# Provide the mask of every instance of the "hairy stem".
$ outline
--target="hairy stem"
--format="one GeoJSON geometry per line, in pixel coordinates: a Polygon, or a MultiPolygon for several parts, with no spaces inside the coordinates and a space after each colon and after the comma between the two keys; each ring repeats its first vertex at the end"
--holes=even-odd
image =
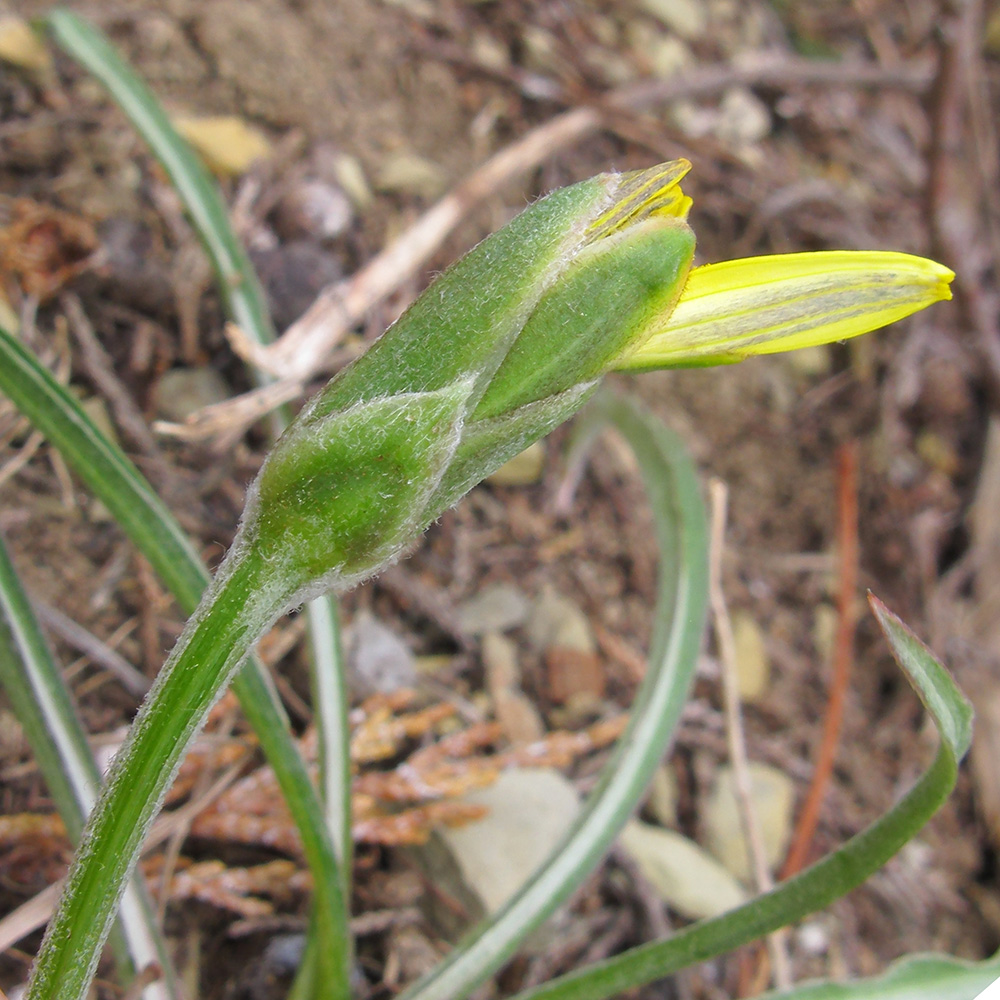
{"type": "MultiPolygon", "coordinates": [[[[27,994],[30,1000],[83,1000],[128,875],[136,863],[146,833],[189,746],[215,701],[261,635],[285,606],[286,596],[270,585],[271,570],[253,549],[241,549],[227,560],[164,667],[116,759],[109,781],[89,822],[61,904],[51,924],[27,994]]],[[[339,971],[346,982],[347,928],[339,928],[333,939],[343,942],[344,952],[339,971]]]]}

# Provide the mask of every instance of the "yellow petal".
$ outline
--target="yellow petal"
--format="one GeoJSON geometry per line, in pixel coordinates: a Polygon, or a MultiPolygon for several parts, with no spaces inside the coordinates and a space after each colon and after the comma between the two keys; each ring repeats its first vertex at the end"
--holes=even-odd
{"type": "Polygon", "coordinates": [[[875,251],[832,251],[746,258],[698,267],[691,271],[677,306],[640,349],[617,365],[628,370],[718,364],[736,361],[757,354],[768,354],[848,339],[892,323],[939,300],[952,298],[949,286],[954,272],[932,261],[903,253],[875,251]]]}

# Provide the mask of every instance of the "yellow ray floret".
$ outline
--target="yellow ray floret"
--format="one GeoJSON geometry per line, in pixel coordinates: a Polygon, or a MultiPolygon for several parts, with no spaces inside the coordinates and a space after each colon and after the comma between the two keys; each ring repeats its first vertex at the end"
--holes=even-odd
{"type": "Polygon", "coordinates": [[[746,258],[693,268],[675,309],[655,326],[644,344],[615,367],[626,370],[722,364],[759,354],[775,353],[852,338],[894,322],[939,300],[951,298],[952,271],[932,261],[903,253],[876,251],[831,251],[746,258]]]}

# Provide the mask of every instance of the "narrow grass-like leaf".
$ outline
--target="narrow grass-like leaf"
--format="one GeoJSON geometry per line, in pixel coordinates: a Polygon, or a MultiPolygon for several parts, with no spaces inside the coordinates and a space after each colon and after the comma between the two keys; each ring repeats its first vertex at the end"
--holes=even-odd
{"type": "Polygon", "coordinates": [[[517,995],[516,1000],[603,1000],[743,945],[822,908],[858,886],[913,838],[949,795],[955,783],[959,761],[967,751],[971,737],[972,708],[935,657],[898,618],[873,599],[873,609],[896,658],[936,722],[941,739],[937,756],[913,788],[887,813],[832,854],[777,888],[718,918],[697,923],[677,933],[671,939],[634,948],[614,958],[574,972],[517,995]]]}
{"type": "Polygon", "coordinates": [[[33,754],[72,841],[78,842],[87,815],[94,804],[101,781],[99,772],[67,691],[12,564],[5,544],[0,539],[0,684],[5,689],[32,748],[33,754]]]}
{"type": "MultiPolygon", "coordinates": [[[[105,438],[74,399],[22,345],[0,327],[0,388],[65,458],[87,487],[98,496],[165,582],[185,612],[192,613],[209,578],[184,533],[162,501],[120,449],[105,438]]],[[[317,911],[323,937],[334,948],[346,949],[348,938],[341,890],[342,878],[321,807],[301,757],[291,740],[286,717],[265,669],[257,660],[251,660],[232,685],[271,765],[302,837],[304,852],[312,870],[326,873],[314,887],[317,911]]],[[[321,956],[322,961],[338,961],[336,951],[321,956]]]]}
{"type": "Polygon", "coordinates": [[[974,1000],[1000,976],[1000,952],[991,958],[980,962],[967,961],[941,955],[911,955],[896,962],[881,976],[842,983],[826,982],[805,983],[788,991],[766,993],[759,1000],[974,1000]]]}
{"type": "Polygon", "coordinates": [[[499,914],[457,947],[444,962],[404,995],[405,1000],[456,1000],[467,995],[512,955],[522,940],[568,898],[600,860],[639,801],[667,747],[687,697],[702,638],[707,596],[707,541],[705,517],[696,472],[681,442],[662,423],[635,405],[607,393],[595,401],[592,419],[615,425],[635,451],[654,516],[661,557],[657,601],[649,671],[635,699],[630,725],[576,824],[545,865],[499,914]]]}
{"type": "Polygon", "coordinates": [[[951,677],[943,666],[900,618],[894,614],[876,596],[869,594],[869,604],[891,646],[895,657],[927,709],[933,717],[946,744],[956,748],[956,755],[961,758],[971,743],[973,712],[971,705],[957,689],[951,677]]]}
{"type": "Polygon", "coordinates": [[[46,22],[55,40],[102,82],[149,145],[175,187],[186,208],[216,272],[227,310],[237,324],[252,336],[258,331],[271,331],[271,321],[253,268],[229,224],[226,207],[213,180],[190,146],[178,135],[162,106],[149,89],[129,68],[103,34],[83,18],[68,10],[56,9],[47,16],[46,22]]]}
{"type": "MultiPolygon", "coordinates": [[[[84,732],[4,544],[0,538],[0,686],[6,691],[72,842],[78,843],[85,819],[94,805],[101,778],[84,732]]],[[[163,971],[163,978],[143,989],[144,1000],[166,1000],[179,996],[169,956],[141,880],[135,879],[124,896],[121,911],[121,933],[112,937],[120,973],[127,978],[155,961],[163,971]]]]}
{"type": "Polygon", "coordinates": [[[345,903],[350,899],[350,879],[353,849],[351,830],[351,785],[348,714],[349,700],[337,601],[334,595],[323,595],[307,604],[309,646],[311,654],[312,705],[316,730],[319,736],[320,796],[325,808],[327,825],[339,866],[342,879],[342,892],[345,903]]]}

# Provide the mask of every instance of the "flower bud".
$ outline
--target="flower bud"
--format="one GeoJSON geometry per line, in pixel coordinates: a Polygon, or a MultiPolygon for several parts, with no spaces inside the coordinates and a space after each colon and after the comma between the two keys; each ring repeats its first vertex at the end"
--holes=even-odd
{"type": "Polygon", "coordinates": [[[235,551],[251,546],[275,569],[290,606],[325,588],[343,589],[373,574],[412,543],[422,530],[485,476],[579,410],[606,371],[726,363],[749,356],[855,336],[949,296],[950,270],[920,258],[884,252],[835,252],[756,258],[691,269],[695,240],[686,220],[691,203],[679,186],[691,164],[679,159],[645,171],[602,175],[553,193],[535,203],[439,277],[368,352],[334,378],[299,416],[274,448],[252,489],[235,551]]]}
{"type": "Polygon", "coordinates": [[[603,175],[558,191],[535,203],[442,275],[363,356],[337,376],[304,410],[277,443],[251,490],[236,551],[252,544],[276,571],[293,604],[319,589],[349,587],[393,559],[470,487],[579,409],[606,370],[640,346],[654,316],[671,309],[681,291],[694,251],[694,237],[685,220],[690,203],[678,186],[690,164],[678,160],[643,172],[603,175]]]}

